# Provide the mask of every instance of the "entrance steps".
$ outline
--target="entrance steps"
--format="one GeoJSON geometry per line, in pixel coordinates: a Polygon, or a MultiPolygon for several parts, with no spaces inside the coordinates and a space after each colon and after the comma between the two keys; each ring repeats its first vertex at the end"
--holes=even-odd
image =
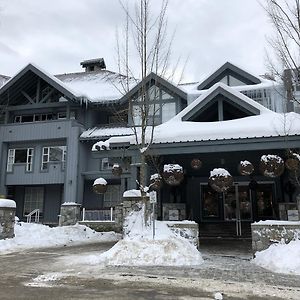
{"type": "Polygon", "coordinates": [[[199,237],[202,238],[219,238],[217,237],[224,238],[251,238],[251,222],[242,222],[242,234],[241,236],[237,236],[236,224],[235,222],[213,222],[209,223],[200,223],[199,226],[199,237]]]}

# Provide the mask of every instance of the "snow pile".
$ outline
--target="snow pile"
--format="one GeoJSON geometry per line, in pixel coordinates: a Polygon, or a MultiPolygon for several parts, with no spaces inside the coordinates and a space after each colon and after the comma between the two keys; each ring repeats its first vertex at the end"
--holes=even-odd
{"type": "Polygon", "coordinates": [[[11,239],[0,240],[0,253],[6,253],[29,249],[51,247],[89,243],[117,241],[119,236],[119,235],[113,232],[101,233],[95,231],[83,225],[79,225],[56,227],[51,228],[45,225],[30,223],[24,223],[22,222],[15,225],[15,237],[11,239]]]}
{"type": "Polygon", "coordinates": [[[153,173],[150,177],[150,181],[161,180],[162,178],[160,174],[156,173],[154,175],[153,173]]]}
{"type": "Polygon", "coordinates": [[[164,166],[164,172],[168,173],[172,173],[173,171],[178,172],[182,172],[183,170],[183,168],[178,164],[167,164],[165,165],[164,166]]]}
{"type": "Polygon", "coordinates": [[[107,185],[107,181],[103,178],[98,178],[94,181],[93,186],[96,185],[107,185]]]}
{"type": "Polygon", "coordinates": [[[263,251],[257,252],[256,251],[255,258],[253,261],[255,264],[274,272],[281,273],[289,274],[300,275],[300,240],[295,240],[285,244],[282,243],[278,244],[273,244],[267,249],[263,251]]]}
{"type": "Polygon", "coordinates": [[[202,264],[203,260],[199,251],[186,239],[176,236],[167,226],[164,222],[158,221],[155,222],[155,239],[153,239],[152,226],[143,226],[144,211],[142,208],[141,210],[132,212],[126,220],[125,227],[126,234],[124,239],[115,244],[111,249],[104,253],[97,255],[92,255],[82,258],[82,262],[94,265],[94,264],[135,266],[193,266],[202,264]]]}
{"type": "Polygon", "coordinates": [[[210,171],[210,177],[216,176],[217,177],[222,176],[226,177],[231,176],[229,172],[226,169],[222,168],[216,168],[214,169],[212,170],[214,171],[210,171]]]}
{"type": "Polygon", "coordinates": [[[252,165],[251,162],[250,162],[246,160],[242,161],[240,161],[240,165],[244,167],[249,166],[247,165],[252,165]]]}
{"type": "Polygon", "coordinates": [[[141,197],[141,191],[139,190],[131,189],[133,190],[128,190],[123,193],[123,197],[141,197]]]}
{"type": "Polygon", "coordinates": [[[100,141],[96,143],[92,146],[92,151],[96,151],[107,150],[111,149],[109,147],[110,145],[108,141],[100,141]]]}
{"type": "Polygon", "coordinates": [[[12,208],[16,208],[16,202],[12,200],[8,199],[0,198],[0,207],[12,208]]]}
{"type": "Polygon", "coordinates": [[[264,163],[268,163],[270,161],[275,161],[279,163],[283,163],[283,162],[282,158],[277,155],[267,154],[269,155],[265,155],[261,156],[261,161],[266,162],[264,163]]]}

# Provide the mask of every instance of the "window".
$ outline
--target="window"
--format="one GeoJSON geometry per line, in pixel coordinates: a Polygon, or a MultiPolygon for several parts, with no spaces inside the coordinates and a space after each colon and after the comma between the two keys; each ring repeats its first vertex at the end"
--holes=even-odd
{"type": "Polygon", "coordinates": [[[41,214],[43,211],[44,195],[44,191],[43,187],[25,187],[24,198],[24,209],[23,214],[26,215],[33,211],[33,210],[38,209],[39,209],[41,214]]]}
{"type": "Polygon", "coordinates": [[[101,170],[111,170],[113,166],[113,165],[111,162],[110,163],[108,158],[103,158],[101,162],[101,170]]]}
{"type": "Polygon", "coordinates": [[[13,170],[13,165],[16,164],[25,164],[26,166],[26,171],[31,173],[32,169],[33,157],[34,153],[34,149],[32,148],[26,148],[24,149],[9,149],[8,151],[7,168],[7,172],[12,172],[13,170]]]}
{"type": "Polygon", "coordinates": [[[43,147],[42,158],[42,164],[41,169],[43,170],[47,170],[49,165],[49,163],[62,163],[62,167],[64,168],[65,167],[66,155],[66,146],[54,146],[52,147],[43,147]]]}
{"type": "Polygon", "coordinates": [[[163,123],[169,120],[176,115],[176,104],[173,102],[169,102],[171,103],[164,103],[162,106],[162,123],[163,123]]]}
{"type": "Polygon", "coordinates": [[[41,114],[23,115],[16,115],[14,118],[14,123],[19,123],[38,122],[47,121],[59,119],[66,119],[66,112],[60,112],[58,113],[45,113],[41,114]]]}
{"type": "Polygon", "coordinates": [[[120,189],[120,185],[108,185],[107,191],[105,192],[104,197],[104,207],[107,208],[113,207],[120,203],[121,201],[120,189]]]}
{"type": "Polygon", "coordinates": [[[142,124],[142,116],[144,113],[147,117],[147,123],[146,125],[150,126],[154,125],[158,125],[163,122],[165,122],[171,118],[176,115],[176,98],[172,95],[168,93],[160,87],[153,85],[148,89],[147,94],[145,98],[143,103],[141,96],[137,97],[134,101],[132,108],[133,123],[138,126],[142,124]],[[145,108],[146,112],[143,111],[145,108]]]}

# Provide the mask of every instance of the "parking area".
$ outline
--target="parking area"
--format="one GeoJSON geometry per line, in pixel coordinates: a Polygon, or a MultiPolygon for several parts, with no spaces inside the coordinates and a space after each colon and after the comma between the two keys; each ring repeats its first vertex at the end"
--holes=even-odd
{"type": "Polygon", "coordinates": [[[231,240],[213,239],[200,241],[200,250],[205,261],[203,265],[196,267],[105,267],[96,265],[90,266],[76,265],[76,257],[97,254],[110,248],[114,243],[102,243],[79,246],[34,250],[0,256],[0,262],[2,275],[0,279],[0,299],[117,299],[212,299],[215,292],[222,292],[225,299],[300,299],[300,276],[285,275],[272,273],[256,266],[251,263],[252,254],[249,240],[231,240]]]}

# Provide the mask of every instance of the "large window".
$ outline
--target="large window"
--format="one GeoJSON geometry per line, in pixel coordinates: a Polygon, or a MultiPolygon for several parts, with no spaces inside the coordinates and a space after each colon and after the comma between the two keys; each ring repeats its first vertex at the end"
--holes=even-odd
{"type": "Polygon", "coordinates": [[[176,115],[176,99],[171,95],[162,89],[156,86],[151,86],[147,92],[147,96],[143,99],[141,96],[136,98],[132,107],[132,116],[134,124],[138,126],[142,124],[143,116],[147,116],[147,125],[158,125],[162,123],[167,121],[176,115]]]}
{"type": "Polygon", "coordinates": [[[43,187],[25,187],[24,200],[24,210],[23,214],[26,215],[33,211],[33,210],[38,209],[39,209],[41,214],[43,211],[44,195],[44,191],[43,187]]]}
{"type": "Polygon", "coordinates": [[[22,164],[26,166],[26,171],[31,173],[32,169],[33,157],[34,153],[34,149],[32,148],[25,148],[23,149],[9,149],[8,151],[7,168],[7,172],[12,172],[14,164],[22,164]]]}
{"type": "Polygon", "coordinates": [[[66,146],[52,146],[50,147],[43,147],[42,158],[42,164],[41,169],[43,170],[47,170],[49,166],[49,163],[62,163],[62,168],[66,167],[65,166],[66,156],[66,146]]]}

